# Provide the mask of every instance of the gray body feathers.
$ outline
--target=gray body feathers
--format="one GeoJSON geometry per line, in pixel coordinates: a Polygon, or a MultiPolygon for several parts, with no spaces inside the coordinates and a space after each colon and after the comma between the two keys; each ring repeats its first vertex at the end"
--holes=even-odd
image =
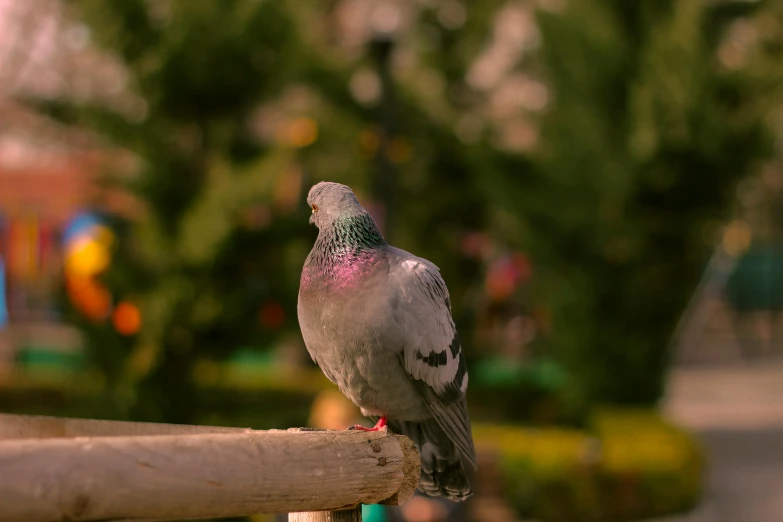
{"type": "Polygon", "coordinates": [[[319,227],[319,236],[304,266],[299,293],[298,314],[304,341],[311,356],[328,378],[369,417],[387,417],[390,431],[410,436],[420,450],[422,461],[421,490],[427,494],[462,500],[472,494],[463,463],[475,467],[475,455],[465,397],[468,379],[459,339],[452,319],[448,292],[436,266],[426,260],[385,244],[371,218],[357,202],[348,188],[341,185],[320,183],[311,190],[308,202],[318,207],[313,219],[319,227]]]}

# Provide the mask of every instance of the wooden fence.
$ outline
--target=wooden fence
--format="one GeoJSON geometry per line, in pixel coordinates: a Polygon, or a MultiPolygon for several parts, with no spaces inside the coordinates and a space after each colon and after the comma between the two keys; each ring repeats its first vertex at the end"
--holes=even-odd
{"type": "Polygon", "coordinates": [[[420,466],[418,453],[409,438],[388,433],[295,429],[263,431],[246,429],[71,419],[0,414],[0,522],[104,521],[111,520],[172,520],[249,515],[261,513],[290,513],[288,521],[361,521],[360,504],[400,505],[411,497],[419,480],[420,466]]]}

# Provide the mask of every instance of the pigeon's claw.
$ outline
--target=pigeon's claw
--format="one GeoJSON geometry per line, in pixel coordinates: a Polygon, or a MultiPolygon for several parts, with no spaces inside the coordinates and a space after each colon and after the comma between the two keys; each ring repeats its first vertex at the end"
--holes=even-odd
{"type": "Polygon", "coordinates": [[[359,425],[355,425],[348,428],[348,430],[356,430],[360,431],[369,432],[379,431],[387,426],[387,421],[386,417],[381,417],[373,428],[369,428],[359,425]]]}

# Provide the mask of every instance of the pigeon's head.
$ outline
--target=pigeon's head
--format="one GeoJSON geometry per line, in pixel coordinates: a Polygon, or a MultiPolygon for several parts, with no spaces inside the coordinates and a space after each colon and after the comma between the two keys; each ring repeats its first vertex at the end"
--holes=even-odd
{"type": "Polygon", "coordinates": [[[366,213],[351,189],[346,185],[330,182],[320,182],[312,187],[307,197],[307,202],[313,211],[309,222],[320,228],[330,225],[340,218],[354,216],[366,213]]]}

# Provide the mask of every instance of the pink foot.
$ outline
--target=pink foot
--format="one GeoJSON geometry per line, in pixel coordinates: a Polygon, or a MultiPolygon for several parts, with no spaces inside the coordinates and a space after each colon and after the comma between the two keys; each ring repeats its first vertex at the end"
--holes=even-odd
{"type": "Polygon", "coordinates": [[[378,431],[385,427],[387,421],[386,417],[381,417],[373,428],[369,428],[359,425],[355,425],[347,429],[356,430],[360,431],[371,432],[378,431]]]}

